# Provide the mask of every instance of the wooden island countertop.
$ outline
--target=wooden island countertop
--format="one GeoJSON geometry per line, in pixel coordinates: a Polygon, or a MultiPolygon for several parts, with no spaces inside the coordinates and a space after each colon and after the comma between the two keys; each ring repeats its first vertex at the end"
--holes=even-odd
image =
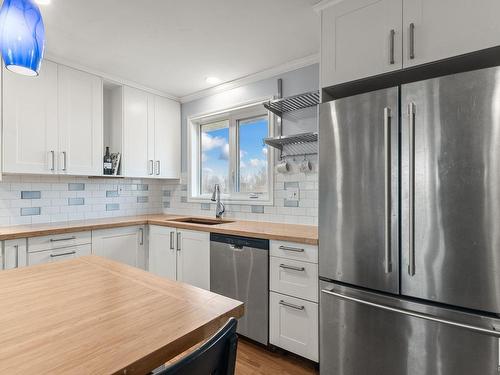
{"type": "Polygon", "coordinates": [[[153,215],[132,216],[112,218],[44,224],[23,225],[4,227],[0,227],[0,240],[6,240],[84,231],[138,225],[144,225],[148,224],[171,227],[240,236],[277,240],[316,245],[318,244],[318,230],[316,226],[240,220],[228,218],[223,220],[220,224],[212,225],[190,223],[174,221],[192,216],[157,214],[153,215]]]}
{"type": "Polygon", "coordinates": [[[95,256],[89,256],[71,260],[0,272],[0,374],[145,374],[211,335],[231,317],[242,317],[244,308],[242,303],[189,285],[168,280],[138,269],[95,256]]]}

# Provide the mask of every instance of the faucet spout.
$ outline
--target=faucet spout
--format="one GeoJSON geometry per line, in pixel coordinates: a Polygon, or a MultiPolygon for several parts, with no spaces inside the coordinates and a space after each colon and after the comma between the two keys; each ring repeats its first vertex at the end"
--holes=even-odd
{"type": "Polygon", "coordinates": [[[217,219],[221,219],[225,211],[225,207],[223,203],[220,200],[220,185],[215,183],[214,188],[212,195],[211,201],[216,202],[216,217],[217,219]]]}

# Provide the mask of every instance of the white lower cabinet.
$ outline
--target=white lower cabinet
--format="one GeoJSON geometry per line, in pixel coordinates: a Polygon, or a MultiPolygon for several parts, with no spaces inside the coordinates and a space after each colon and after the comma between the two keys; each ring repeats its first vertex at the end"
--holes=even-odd
{"type": "Polygon", "coordinates": [[[124,227],[92,231],[92,250],[93,254],[101,256],[139,268],[146,269],[146,236],[144,226],[130,226],[124,227]]]}
{"type": "Polygon", "coordinates": [[[175,246],[176,232],[175,228],[151,225],[149,228],[149,246],[148,269],[151,273],[174,280],[177,280],[177,251],[175,246]]]}
{"type": "Polygon", "coordinates": [[[319,344],[318,327],[318,304],[301,299],[292,297],[277,293],[271,291],[270,296],[270,343],[274,345],[314,361],[318,362],[318,348],[319,344]]]}
{"type": "Polygon", "coordinates": [[[28,252],[28,265],[34,265],[59,261],[80,257],[80,256],[91,255],[92,251],[91,244],[85,244],[73,246],[60,248],[35,252],[28,252]]]}
{"type": "Polygon", "coordinates": [[[21,267],[26,266],[27,262],[27,239],[17,239],[15,240],[9,240],[3,241],[2,246],[1,259],[2,257],[2,265],[3,269],[12,269],[21,267]]]}
{"type": "Polygon", "coordinates": [[[203,232],[179,229],[157,226],[150,226],[149,253],[149,271],[161,276],[184,282],[207,290],[210,290],[210,234],[207,232],[203,232]]]}
{"type": "Polygon", "coordinates": [[[270,343],[276,346],[317,362],[319,357],[318,289],[318,246],[275,241],[271,241],[270,246],[271,251],[270,255],[270,343]]]}

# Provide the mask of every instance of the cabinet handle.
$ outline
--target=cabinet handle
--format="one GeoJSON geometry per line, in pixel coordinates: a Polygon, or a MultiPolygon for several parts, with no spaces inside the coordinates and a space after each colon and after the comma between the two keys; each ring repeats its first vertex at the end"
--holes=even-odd
{"type": "Polygon", "coordinates": [[[62,253],[56,254],[50,254],[50,257],[53,258],[64,256],[77,254],[76,253],[76,251],[71,251],[69,252],[62,253]]]}
{"type": "Polygon", "coordinates": [[[51,155],[51,166],[50,170],[53,171],[55,170],[55,151],[50,151],[51,155]]]}
{"type": "Polygon", "coordinates": [[[62,238],[58,239],[51,239],[48,241],[53,242],[58,242],[71,240],[75,240],[76,238],[75,236],[71,236],[71,237],[62,238]]]}
{"type": "Polygon", "coordinates": [[[15,258],[15,268],[19,268],[19,245],[14,245],[15,253],[16,257],[15,258]]]}
{"type": "Polygon", "coordinates": [[[389,62],[391,65],[395,64],[395,53],[394,49],[395,39],[395,31],[396,30],[392,29],[390,31],[390,44],[389,49],[390,51],[389,62]]]}
{"type": "Polygon", "coordinates": [[[63,158],[63,166],[62,171],[66,171],[67,169],[67,152],[65,151],[62,152],[63,158]]]}
{"type": "Polygon", "coordinates": [[[287,307],[292,308],[297,310],[301,310],[301,311],[305,309],[305,306],[301,305],[297,305],[286,302],[282,300],[280,300],[279,304],[284,306],[287,307]]]}
{"type": "Polygon", "coordinates": [[[415,59],[415,24],[410,22],[409,29],[410,30],[409,35],[410,53],[409,58],[411,59],[415,59]]]}
{"type": "Polygon", "coordinates": [[[284,246],[280,246],[279,249],[282,250],[296,252],[303,252],[306,250],[303,248],[299,248],[284,246]]]}
{"type": "Polygon", "coordinates": [[[149,160],[149,172],[148,170],[149,175],[153,175],[154,173],[154,162],[153,160],[149,160]]]}
{"type": "Polygon", "coordinates": [[[156,175],[160,175],[160,169],[161,165],[160,164],[160,160],[159,160],[155,163],[157,163],[156,175]]]}
{"type": "Polygon", "coordinates": [[[144,243],[144,230],[143,228],[139,228],[140,236],[140,243],[138,244],[143,245],[144,243]]]}
{"type": "Polygon", "coordinates": [[[177,251],[181,251],[181,233],[179,232],[177,232],[177,251]]]}
{"type": "Polygon", "coordinates": [[[281,263],[279,267],[285,269],[297,271],[302,272],[306,271],[304,267],[299,267],[286,265],[281,263]]]}
{"type": "Polygon", "coordinates": [[[174,233],[176,232],[171,231],[170,234],[170,249],[173,250],[174,250],[174,233]]]}

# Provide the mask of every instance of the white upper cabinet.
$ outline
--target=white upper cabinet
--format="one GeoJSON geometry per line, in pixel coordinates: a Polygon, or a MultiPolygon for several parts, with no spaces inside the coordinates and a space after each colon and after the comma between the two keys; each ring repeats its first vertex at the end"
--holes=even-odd
{"type": "Polygon", "coordinates": [[[3,91],[3,158],[4,172],[11,173],[23,173],[52,174],[57,172],[58,132],[58,68],[57,64],[44,60],[39,77],[27,77],[4,70],[3,91]]]}
{"type": "Polygon", "coordinates": [[[136,89],[125,87],[124,92],[124,175],[128,177],[173,178],[179,178],[180,172],[180,103],[136,89]]]}
{"type": "Polygon", "coordinates": [[[321,20],[322,39],[321,44],[321,78],[323,87],[329,86],[366,77],[397,70],[402,68],[402,53],[401,49],[402,37],[402,0],[347,0],[329,7],[322,11],[321,20]]]}
{"type": "Polygon", "coordinates": [[[181,130],[180,105],[178,102],[157,96],[155,98],[155,115],[154,138],[154,143],[155,177],[164,178],[176,179],[180,178],[181,152],[181,130]]]}
{"type": "Polygon", "coordinates": [[[340,2],[335,2],[321,11],[321,86],[326,87],[390,72],[404,68],[436,61],[500,45],[500,23],[497,18],[500,13],[500,0],[484,0],[478,1],[461,0],[345,0],[340,2]]]}
{"type": "Polygon", "coordinates": [[[103,90],[101,78],[84,72],[60,65],[58,82],[59,87],[59,167],[61,172],[76,175],[98,175],[102,173],[103,125],[103,90]]]}
{"type": "Polygon", "coordinates": [[[149,140],[148,133],[153,123],[154,112],[152,109],[152,95],[143,91],[128,87],[124,87],[124,127],[123,174],[128,177],[143,177],[152,175],[153,167],[153,159],[149,156],[148,146],[149,140]]]}
{"type": "Polygon", "coordinates": [[[500,45],[500,23],[497,18],[500,13],[500,0],[483,0],[479,1],[461,0],[403,0],[403,19],[405,37],[404,46],[404,67],[413,66],[500,45]]]}

